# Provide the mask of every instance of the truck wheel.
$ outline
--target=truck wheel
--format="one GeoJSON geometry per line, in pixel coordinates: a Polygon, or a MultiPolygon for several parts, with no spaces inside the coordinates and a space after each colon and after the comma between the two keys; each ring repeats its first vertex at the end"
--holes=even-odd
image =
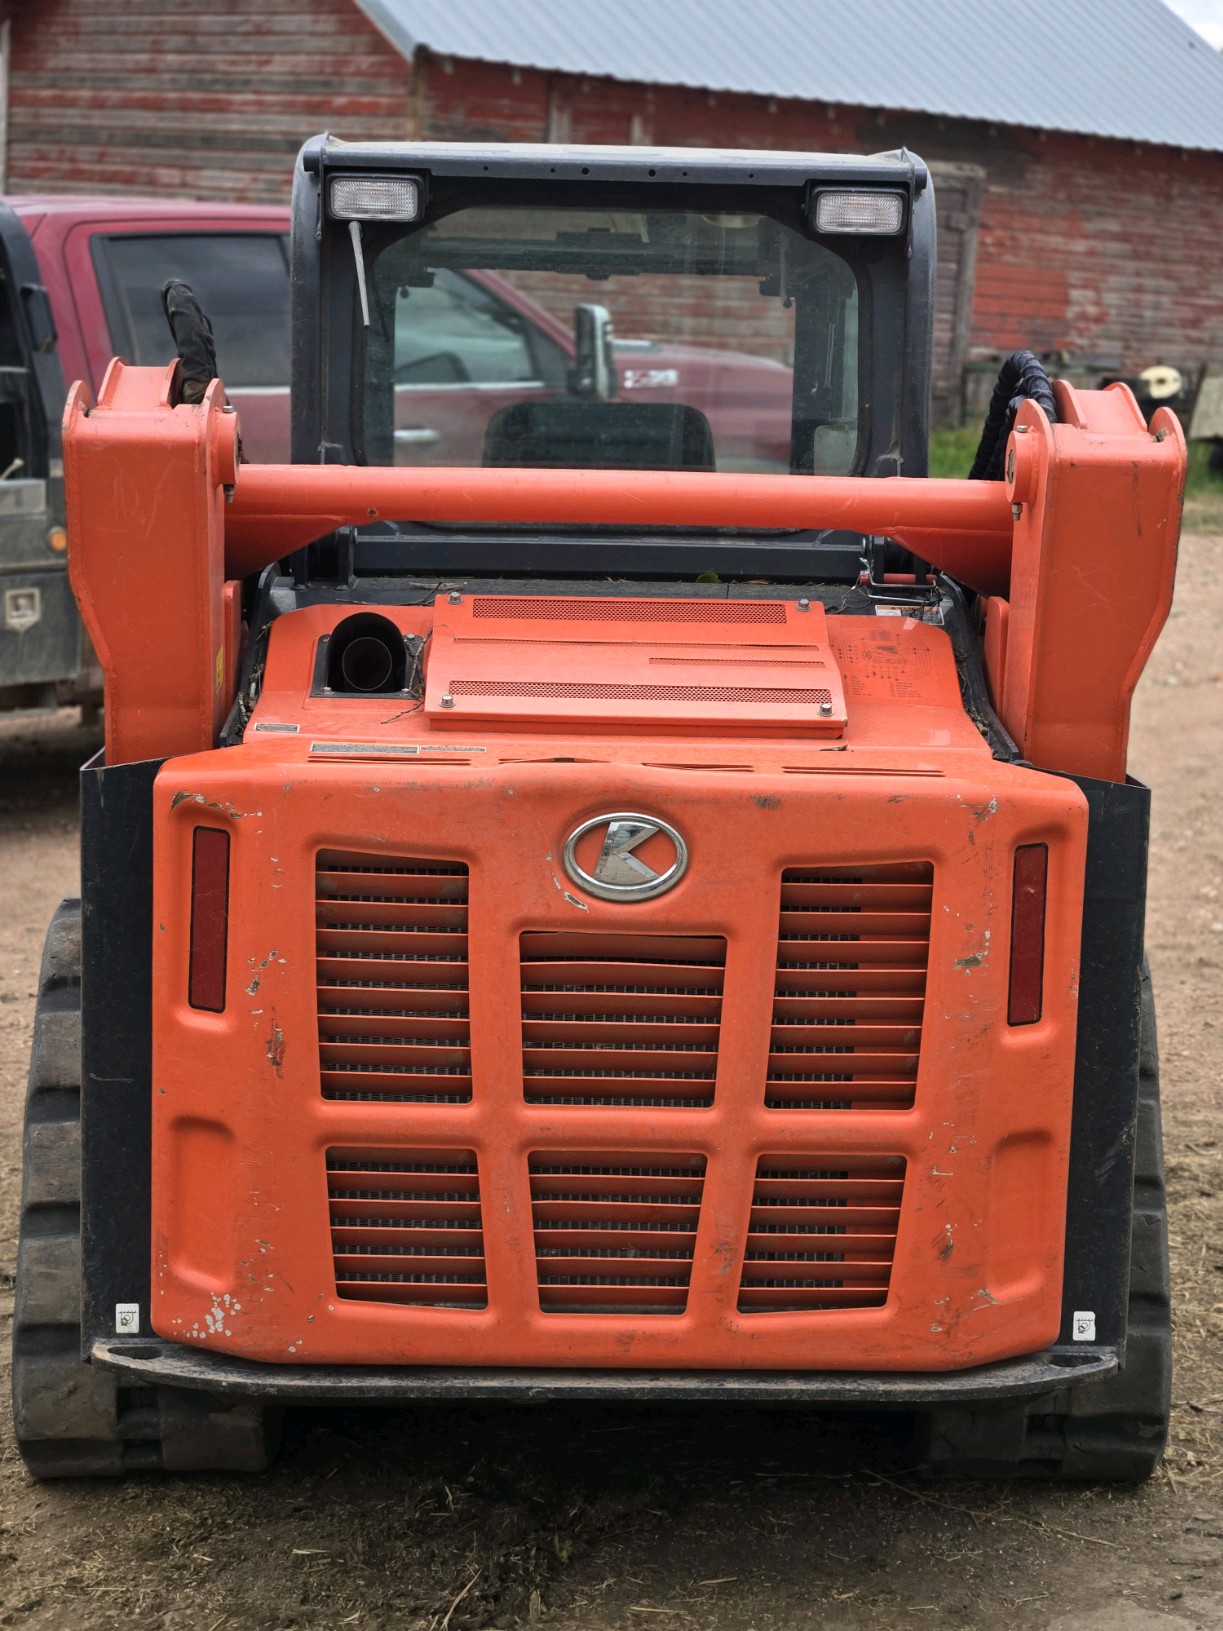
{"type": "Polygon", "coordinates": [[[275,1453],[277,1421],[260,1404],[232,1404],[205,1394],[168,1389],[130,1389],[119,1386],[114,1374],[81,1359],[80,1084],[80,902],[68,899],[56,910],[44,949],[36,1009],[34,1041],[25,1116],[23,1175],[13,1330],[13,1404],[15,1437],[28,1469],[38,1478],[118,1476],[133,1470],[262,1470],[275,1453]]]}
{"type": "Polygon", "coordinates": [[[1150,971],[1144,959],[1141,982],[1139,1107],[1136,1131],[1128,1321],[1125,1365],[1110,1377],[1026,1402],[1022,1409],[936,1410],[925,1419],[920,1469],[935,1476],[1014,1477],[1139,1482],[1153,1474],[1162,1459],[1169,1426],[1172,1358],[1170,1287],[1156,1023],[1150,971]]]}

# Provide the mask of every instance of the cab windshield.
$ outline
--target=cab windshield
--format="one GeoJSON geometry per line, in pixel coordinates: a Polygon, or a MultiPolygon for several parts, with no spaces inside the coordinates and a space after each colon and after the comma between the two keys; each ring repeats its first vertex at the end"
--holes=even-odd
{"type": "Polygon", "coordinates": [[[363,366],[361,455],[374,464],[849,474],[859,469],[860,431],[858,280],[848,260],[796,227],[764,213],[723,213],[681,209],[630,210],[584,204],[566,207],[519,204],[458,208],[413,228],[367,228],[362,242],[370,323],[356,314],[363,366]]]}

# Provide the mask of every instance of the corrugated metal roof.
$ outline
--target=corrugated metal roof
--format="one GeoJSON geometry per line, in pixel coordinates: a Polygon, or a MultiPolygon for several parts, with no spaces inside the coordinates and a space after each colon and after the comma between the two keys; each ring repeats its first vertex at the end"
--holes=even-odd
{"type": "Polygon", "coordinates": [[[672,0],[421,0],[357,0],[369,17],[407,56],[423,45],[435,53],[570,73],[940,115],[1219,151],[1223,149],[1223,58],[1159,0],[939,0],[672,0]]]}

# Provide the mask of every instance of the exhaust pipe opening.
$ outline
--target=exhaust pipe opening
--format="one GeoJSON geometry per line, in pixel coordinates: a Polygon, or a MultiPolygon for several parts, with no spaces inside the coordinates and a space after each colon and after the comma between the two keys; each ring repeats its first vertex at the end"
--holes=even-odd
{"type": "Polygon", "coordinates": [[[372,636],[362,636],[351,641],[345,648],[340,661],[341,674],[348,688],[355,691],[376,692],[385,689],[393,670],[393,655],[384,641],[372,636]]]}
{"type": "Polygon", "coordinates": [[[331,691],[346,694],[375,695],[401,692],[405,689],[407,668],[405,638],[399,629],[387,618],[375,613],[356,613],[340,622],[330,637],[326,663],[326,686],[331,691]]]}

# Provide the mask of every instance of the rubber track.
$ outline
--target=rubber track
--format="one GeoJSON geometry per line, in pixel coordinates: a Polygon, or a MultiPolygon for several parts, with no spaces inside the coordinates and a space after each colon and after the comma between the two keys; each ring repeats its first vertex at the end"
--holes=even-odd
{"type": "Polygon", "coordinates": [[[1024,1411],[936,1411],[928,1419],[927,1443],[921,1461],[922,1470],[934,1476],[1002,1478],[1037,1477],[1070,1481],[1091,1480],[1136,1483],[1150,1476],[1159,1466],[1167,1439],[1171,1392],[1171,1310],[1165,1178],[1162,1140],[1157,1030],[1150,970],[1144,959],[1140,992],[1139,1104],[1136,1130],[1129,1307],[1125,1366],[1113,1376],[1034,1401],[1024,1411]]]}
{"type": "Polygon", "coordinates": [[[262,1469],[273,1449],[266,1412],[256,1404],[233,1405],[188,1393],[119,1388],[112,1373],[83,1361],[81,1332],[80,1109],[81,1103],[80,902],[67,899],[54,915],[45,946],[40,975],[25,1121],[23,1176],[13,1330],[13,1409],[15,1436],[28,1469],[38,1478],[118,1476],[133,1470],[262,1469]]]}

